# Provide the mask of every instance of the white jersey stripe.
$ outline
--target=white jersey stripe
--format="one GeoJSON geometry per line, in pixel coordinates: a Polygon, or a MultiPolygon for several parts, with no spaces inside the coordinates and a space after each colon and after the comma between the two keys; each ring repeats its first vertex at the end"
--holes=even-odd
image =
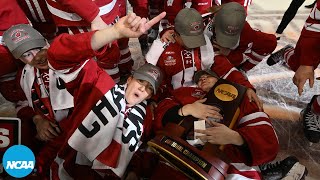
{"type": "Polygon", "coordinates": [[[269,122],[265,121],[262,121],[254,123],[246,125],[249,126],[254,126],[263,125],[267,125],[272,127],[272,126],[269,122]]]}
{"type": "Polygon", "coordinates": [[[253,51],[251,51],[251,54],[255,57],[261,60],[267,56],[261,55],[253,51]]]}
{"type": "Polygon", "coordinates": [[[306,22],[304,26],[305,28],[305,29],[309,31],[320,32],[320,24],[307,23],[306,22]]]}
{"type": "Polygon", "coordinates": [[[33,0],[33,2],[36,8],[36,12],[37,11],[39,16],[41,20],[41,22],[46,22],[46,20],[40,6],[37,0],[33,0]]]}
{"type": "Polygon", "coordinates": [[[117,1],[118,0],[113,0],[112,2],[106,5],[99,7],[100,11],[99,14],[100,16],[108,13],[113,9],[117,1]]]}
{"type": "Polygon", "coordinates": [[[112,69],[104,69],[110,76],[113,75],[117,74],[118,72],[119,74],[119,69],[120,68],[116,67],[112,69]]]}
{"type": "Polygon", "coordinates": [[[34,9],[33,9],[31,4],[29,0],[26,0],[27,5],[29,9],[34,20],[37,20],[35,21],[39,22],[39,20],[36,15],[34,9]]]}
{"type": "Polygon", "coordinates": [[[54,15],[66,20],[71,21],[80,21],[83,19],[80,16],[75,13],[70,13],[62,11],[56,8],[55,8],[49,4],[47,2],[47,6],[50,12],[54,15]]]}
{"type": "Polygon", "coordinates": [[[224,79],[225,79],[234,71],[239,71],[237,69],[233,67],[234,68],[231,68],[227,74],[222,77],[224,79]]]}
{"type": "MultiPolygon", "coordinates": [[[[68,180],[73,180],[72,176],[71,178],[70,176],[65,169],[64,170],[63,164],[65,160],[60,158],[57,156],[55,160],[55,161],[58,165],[59,169],[58,167],[59,171],[58,169],[58,175],[59,179],[68,180]]],[[[52,176],[51,179],[53,178],[52,176]]]]}
{"type": "Polygon", "coordinates": [[[248,166],[243,163],[231,163],[231,165],[235,167],[237,170],[242,171],[258,171],[260,170],[258,166],[248,166]]]}
{"type": "Polygon", "coordinates": [[[259,61],[255,61],[254,59],[250,58],[247,60],[252,64],[257,65],[257,64],[261,62],[259,61]]]}
{"type": "Polygon", "coordinates": [[[315,5],[312,10],[310,14],[310,16],[311,18],[316,20],[320,20],[320,12],[316,7],[316,5],[315,5]]]}
{"type": "Polygon", "coordinates": [[[128,57],[123,59],[122,58],[118,64],[123,64],[129,62],[131,60],[131,56],[128,57]]]}
{"type": "Polygon", "coordinates": [[[253,180],[255,179],[248,178],[239,174],[227,174],[226,180],[241,180],[239,179],[244,180],[253,180]]]}
{"type": "MultiPolygon", "coordinates": [[[[48,8],[50,12],[54,15],[66,20],[71,21],[81,21],[82,19],[78,14],[74,13],[69,13],[58,9],[52,6],[48,3],[47,4],[48,8]]],[[[112,1],[112,2],[106,5],[99,7],[100,11],[99,14],[100,16],[108,13],[113,9],[117,1],[115,0],[112,1]]]]}
{"type": "Polygon", "coordinates": [[[241,118],[239,122],[239,124],[242,124],[248,121],[255,119],[259,117],[262,117],[269,118],[267,114],[263,112],[254,112],[256,113],[252,113],[241,118]]]}

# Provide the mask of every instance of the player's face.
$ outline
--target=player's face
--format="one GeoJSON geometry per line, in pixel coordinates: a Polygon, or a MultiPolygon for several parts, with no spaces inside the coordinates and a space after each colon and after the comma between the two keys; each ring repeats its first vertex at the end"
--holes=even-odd
{"type": "Polygon", "coordinates": [[[136,79],[132,77],[129,77],[127,81],[127,87],[125,93],[125,97],[129,107],[131,107],[137,104],[138,104],[144,100],[148,99],[152,96],[153,92],[153,88],[151,84],[148,81],[136,79]]]}
{"type": "Polygon", "coordinates": [[[174,37],[176,42],[177,43],[184,47],[184,48],[188,49],[190,48],[186,47],[181,37],[178,33],[175,33],[174,37]]]}
{"type": "Polygon", "coordinates": [[[197,84],[199,88],[201,88],[203,91],[208,92],[209,92],[209,91],[214,85],[218,80],[217,78],[212,76],[208,74],[203,74],[205,75],[202,75],[199,79],[197,84]]]}
{"type": "Polygon", "coordinates": [[[32,49],[22,54],[22,55],[19,59],[25,63],[35,67],[35,68],[42,69],[47,69],[49,68],[48,64],[47,55],[47,49],[45,48],[35,48],[37,49],[32,49]]]}

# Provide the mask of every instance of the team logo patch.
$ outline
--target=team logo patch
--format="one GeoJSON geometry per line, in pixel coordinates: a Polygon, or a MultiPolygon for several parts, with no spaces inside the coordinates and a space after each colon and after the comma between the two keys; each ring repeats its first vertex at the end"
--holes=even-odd
{"type": "Polygon", "coordinates": [[[12,33],[11,31],[10,37],[12,37],[12,41],[17,44],[18,43],[23,40],[30,38],[29,34],[23,29],[18,29],[14,30],[12,33]]]}
{"type": "Polygon", "coordinates": [[[168,56],[167,59],[164,60],[165,67],[166,66],[172,66],[176,65],[176,58],[175,60],[172,56],[168,56]]]}
{"type": "Polygon", "coordinates": [[[190,24],[190,33],[196,33],[194,34],[201,32],[203,28],[203,26],[202,28],[203,22],[201,21],[197,21],[199,22],[194,22],[190,24]]]}
{"type": "Polygon", "coordinates": [[[174,1],[175,0],[167,0],[167,6],[172,6],[174,1]]]}
{"type": "Polygon", "coordinates": [[[235,35],[239,32],[240,28],[239,26],[234,26],[228,25],[226,29],[225,30],[225,34],[231,35],[235,35]]]}
{"type": "Polygon", "coordinates": [[[149,75],[154,79],[157,80],[160,76],[160,74],[158,70],[154,69],[150,69],[147,73],[149,75]]]}

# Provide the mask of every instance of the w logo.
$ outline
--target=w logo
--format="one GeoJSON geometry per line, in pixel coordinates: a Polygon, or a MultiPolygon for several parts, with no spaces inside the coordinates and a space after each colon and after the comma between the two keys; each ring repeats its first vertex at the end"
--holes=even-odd
{"type": "Polygon", "coordinates": [[[175,0],[167,0],[167,6],[172,6],[174,1],[175,0]]]}

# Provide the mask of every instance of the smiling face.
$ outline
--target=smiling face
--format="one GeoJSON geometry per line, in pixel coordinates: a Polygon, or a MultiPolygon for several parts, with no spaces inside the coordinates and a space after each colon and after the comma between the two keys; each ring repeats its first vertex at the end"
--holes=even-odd
{"type": "Polygon", "coordinates": [[[212,76],[208,74],[205,74],[201,75],[199,79],[197,84],[199,88],[200,88],[204,91],[207,92],[211,91],[210,90],[218,80],[217,78],[212,76]]]}
{"type": "Polygon", "coordinates": [[[47,55],[47,51],[46,47],[44,48],[40,48],[32,49],[22,54],[20,58],[18,58],[26,64],[28,64],[36,68],[41,69],[47,69],[49,68],[48,64],[47,55]]]}
{"type": "Polygon", "coordinates": [[[153,88],[151,84],[148,81],[136,79],[131,76],[131,77],[128,78],[127,83],[127,87],[125,93],[125,98],[127,102],[129,107],[131,107],[137,104],[138,104],[144,100],[149,99],[153,94],[153,88]]]}

